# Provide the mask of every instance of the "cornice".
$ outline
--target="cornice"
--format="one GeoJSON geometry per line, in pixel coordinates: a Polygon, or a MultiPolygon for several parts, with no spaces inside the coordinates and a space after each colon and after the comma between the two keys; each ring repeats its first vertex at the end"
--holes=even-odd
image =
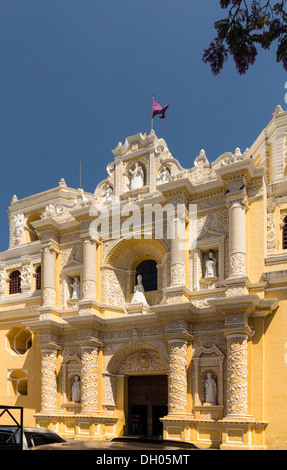
{"type": "Polygon", "coordinates": [[[260,316],[264,317],[268,315],[273,313],[278,307],[279,303],[277,299],[263,299],[256,294],[250,294],[248,295],[244,295],[238,296],[209,299],[207,302],[216,309],[217,312],[226,315],[231,313],[236,315],[237,313],[240,314],[244,313],[247,316],[260,316]]]}

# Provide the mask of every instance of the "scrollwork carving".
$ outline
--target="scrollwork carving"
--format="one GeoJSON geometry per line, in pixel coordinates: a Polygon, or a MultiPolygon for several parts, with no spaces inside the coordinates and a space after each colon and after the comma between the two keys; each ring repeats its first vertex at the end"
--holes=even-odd
{"type": "Polygon", "coordinates": [[[42,350],[41,378],[41,400],[42,410],[44,411],[57,409],[57,382],[56,378],[57,368],[57,351],[53,350],[42,350]]]}
{"type": "Polygon", "coordinates": [[[179,414],[186,413],[187,409],[187,376],[186,372],[187,364],[187,343],[182,341],[171,341],[169,344],[170,359],[169,378],[169,414],[179,414]]]}

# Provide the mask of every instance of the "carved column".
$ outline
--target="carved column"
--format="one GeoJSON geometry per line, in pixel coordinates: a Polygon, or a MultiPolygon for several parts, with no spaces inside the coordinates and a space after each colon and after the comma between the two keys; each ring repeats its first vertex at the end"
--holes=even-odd
{"type": "Polygon", "coordinates": [[[96,260],[97,242],[92,240],[89,238],[85,238],[83,242],[83,299],[89,299],[96,300],[96,274],[97,264],[96,260]]]}
{"type": "Polygon", "coordinates": [[[185,285],[185,275],[186,263],[185,259],[186,255],[185,232],[185,205],[176,200],[173,200],[172,203],[176,212],[175,217],[171,220],[167,222],[173,225],[171,226],[170,239],[170,258],[171,280],[171,286],[181,285],[185,285]]]}
{"type": "Polygon", "coordinates": [[[227,343],[227,417],[246,417],[248,414],[248,359],[247,344],[251,331],[243,314],[243,323],[238,316],[230,314],[226,319],[226,328],[224,331],[227,343]],[[232,326],[232,323],[237,323],[237,326],[232,326]]]}
{"type": "Polygon", "coordinates": [[[49,305],[56,306],[56,260],[57,254],[55,249],[50,245],[45,247],[43,253],[43,305],[49,305]]]}
{"type": "Polygon", "coordinates": [[[53,348],[43,348],[41,351],[41,412],[48,412],[57,410],[57,349],[53,348]]]}
{"type": "Polygon", "coordinates": [[[226,203],[229,207],[229,278],[241,276],[245,276],[245,253],[246,249],[245,244],[245,197],[241,196],[230,200],[226,203]]]}
{"type": "Polygon", "coordinates": [[[168,381],[168,415],[179,414],[187,414],[187,340],[174,338],[168,340],[168,344],[170,357],[168,381]]]}
{"type": "Polygon", "coordinates": [[[81,373],[81,394],[82,412],[88,412],[93,413],[97,412],[98,404],[98,347],[94,345],[81,345],[82,352],[81,373]]]}

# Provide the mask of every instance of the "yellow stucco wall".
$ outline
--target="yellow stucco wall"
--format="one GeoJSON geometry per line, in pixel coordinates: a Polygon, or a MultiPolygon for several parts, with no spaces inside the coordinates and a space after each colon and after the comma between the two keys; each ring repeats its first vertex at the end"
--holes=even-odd
{"type": "Polygon", "coordinates": [[[265,320],[264,351],[264,419],[269,422],[266,433],[268,448],[274,448],[287,449],[287,376],[286,372],[287,364],[287,308],[286,289],[273,291],[267,293],[270,298],[277,297],[280,303],[280,308],[272,315],[265,320]]]}
{"type": "MultiPolygon", "coordinates": [[[[36,346],[32,346],[26,353],[19,355],[12,351],[11,350],[7,341],[7,335],[12,328],[15,327],[15,321],[0,328],[1,361],[0,376],[0,404],[3,406],[19,406],[24,407],[24,426],[34,426],[35,422],[34,415],[35,411],[40,410],[40,392],[41,386],[40,384],[41,370],[40,348],[36,346]],[[23,370],[27,371],[28,379],[28,392],[27,396],[15,395],[12,384],[8,380],[8,373],[14,370],[23,370]]],[[[4,423],[1,419],[1,424],[5,424],[4,423]]],[[[10,420],[9,424],[12,424],[10,420]]]]}

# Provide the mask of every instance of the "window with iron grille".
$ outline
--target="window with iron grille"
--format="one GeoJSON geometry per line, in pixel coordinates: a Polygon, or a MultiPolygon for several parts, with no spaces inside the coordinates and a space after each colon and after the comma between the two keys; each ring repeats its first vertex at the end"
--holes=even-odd
{"type": "Polygon", "coordinates": [[[145,292],[150,291],[157,290],[157,265],[156,261],[152,260],[145,260],[138,265],[136,269],[136,275],[135,282],[137,285],[137,276],[140,275],[142,276],[142,282],[145,292]]]}
{"type": "Polygon", "coordinates": [[[39,266],[36,270],[36,290],[40,290],[41,288],[41,266],[39,266]]]}
{"type": "Polygon", "coordinates": [[[286,216],[284,220],[283,233],[283,238],[282,243],[283,249],[287,249],[287,218],[286,216]]]}
{"type": "Polygon", "coordinates": [[[17,269],[16,271],[14,271],[10,274],[9,283],[9,294],[21,293],[21,280],[20,273],[17,269]]]}

